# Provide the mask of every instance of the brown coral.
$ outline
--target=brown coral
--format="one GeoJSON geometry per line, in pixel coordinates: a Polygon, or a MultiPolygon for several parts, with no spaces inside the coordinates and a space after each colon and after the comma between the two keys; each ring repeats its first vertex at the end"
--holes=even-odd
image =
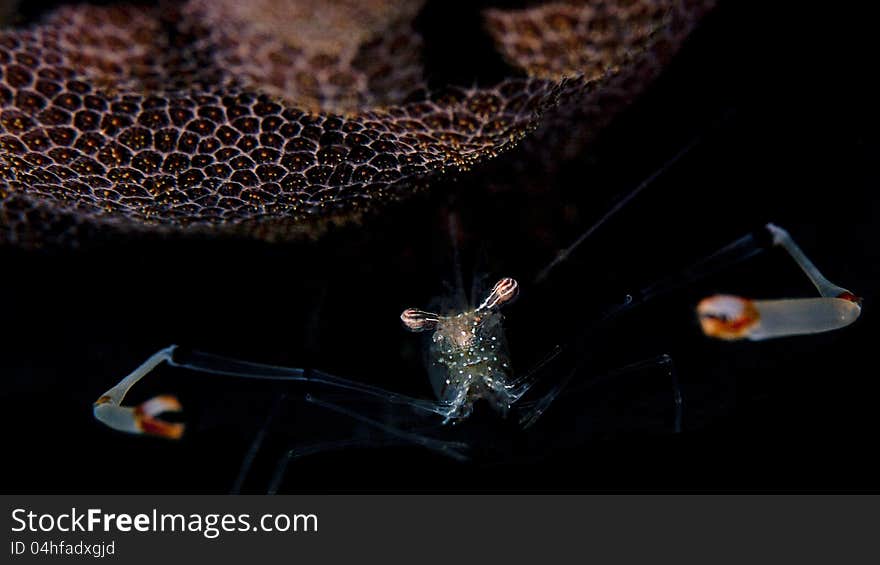
{"type": "Polygon", "coordinates": [[[577,151],[583,138],[643,88],[660,70],[710,3],[674,0],[626,0],[556,3],[518,11],[489,10],[485,25],[508,61],[527,75],[484,88],[446,88],[426,94],[419,54],[421,40],[412,24],[421,2],[390,0],[330,4],[311,0],[262,0],[256,3],[190,1],[178,9],[79,6],[60,8],[35,27],[0,32],[0,240],[21,245],[78,240],[96,233],[156,231],[241,234],[270,240],[317,232],[329,222],[350,220],[454,172],[470,168],[510,148],[533,131],[544,153],[577,151]]]}

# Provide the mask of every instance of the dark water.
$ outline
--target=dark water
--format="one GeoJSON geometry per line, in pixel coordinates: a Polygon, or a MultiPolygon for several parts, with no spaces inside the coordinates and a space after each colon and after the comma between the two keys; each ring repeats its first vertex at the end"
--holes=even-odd
{"type": "MultiPolygon", "coordinates": [[[[449,212],[458,214],[463,275],[514,276],[522,283],[522,298],[507,311],[511,353],[518,372],[530,367],[557,343],[570,346],[542,375],[549,383],[576,368],[572,389],[531,434],[511,437],[510,426],[482,413],[455,434],[488,448],[472,463],[458,463],[415,447],[331,452],[297,461],[281,484],[284,491],[395,490],[779,489],[878,489],[880,482],[875,452],[878,425],[875,296],[878,278],[878,125],[867,14],[791,12],[759,3],[727,2],[705,22],[661,80],[642,99],[614,122],[582,158],[567,164],[554,186],[490,193],[470,176],[462,176],[443,194],[417,198],[363,227],[342,230],[317,243],[272,246],[236,241],[121,242],[87,250],[32,253],[0,250],[0,295],[4,297],[0,333],[0,369],[4,439],[3,490],[22,492],[229,492],[256,433],[274,413],[242,489],[263,492],[279,458],[291,446],[338,438],[348,433],[348,421],[301,405],[302,390],[290,385],[239,380],[164,368],[133,390],[132,401],[166,391],[182,398],[189,433],[177,443],[115,434],[92,420],[90,403],[155,350],[169,343],[277,365],[310,367],[424,398],[431,393],[418,349],[419,339],[401,329],[398,316],[403,307],[425,307],[452,277],[449,212]],[[865,297],[864,317],[848,329],[819,336],[758,343],[718,343],[702,337],[692,313],[697,300],[716,291],[759,297],[809,296],[812,290],[782,253],[770,252],[635,308],[592,335],[583,330],[626,295],[669,275],[770,220],[785,227],[831,280],[865,297]],[[575,237],[697,135],[701,140],[685,157],[599,230],[542,284],[532,280],[559,247],[575,237]],[[673,434],[670,379],[660,370],[631,371],[588,388],[591,379],[660,353],[672,356],[684,399],[682,434],[673,434]]],[[[451,64],[454,52],[429,54],[436,77],[469,82],[466,70],[451,64]]]]}

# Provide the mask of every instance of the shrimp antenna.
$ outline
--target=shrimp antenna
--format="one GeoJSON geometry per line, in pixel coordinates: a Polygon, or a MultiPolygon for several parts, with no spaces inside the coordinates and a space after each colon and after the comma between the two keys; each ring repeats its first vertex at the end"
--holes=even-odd
{"type": "Polygon", "coordinates": [[[454,211],[450,211],[448,215],[448,230],[452,248],[453,258],[453,267],[455,279],[455,289],[460,307],[466,307],[468,303],[468,298],[465,291],[464,278],[458,242],[460,230],[458,217],[454,211]]]}
{"type": "Polygon", "coordinates": [[[606,222],[633,200],[649,186],[668,171],[683,158],[696,146],[702,141],[703,135],[698,135],[693,138],[680,150],[617,202],[571,244],[559,252],[554,259],[537,274],[534,282],[539,283],[546,279],[554,268],[568,259],[572,253],[606,222]]]}
{"type": "Polygon", "coordinates": [[[810,280],[819,292],[820,298],[754,300],[732,295],[715,295],[704,299],[697,305],[697,314],[703,330],[707,336],[727,340],[749,339],[756,340],[826,332],[845,327],[853,323],[861,314],[861,299],[850,291],[831,282],[824,276],[794,241],[787,231],[771,223],[765,226],[772,236],[773,245],[784,249],[810,280]]]}

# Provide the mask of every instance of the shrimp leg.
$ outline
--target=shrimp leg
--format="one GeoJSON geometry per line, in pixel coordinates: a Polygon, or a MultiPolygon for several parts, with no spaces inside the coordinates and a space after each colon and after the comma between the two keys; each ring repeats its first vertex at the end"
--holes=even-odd
{"type": "MultiPolygon", "coordinates": [[[[573,393],[594,387],[613,378],[629,373],[657,367],[661,368],[670,380],[673,396],[673,429],[675,433],[680,433],[682,428],[683,408],[683,399],[674,364],[670,355],[664,354],[659,356],[637,362],[590,379],[585,383],[574,387],[573,393]]],[[[542,396],[535,401],[522,405],[520,409],[519,424],[525,429],[532,427],[541,417],[558,397],[563,390],[570,386],[574,376],[579,372],[584,363],[568,373],[565,377],[542,396]]]]}
{"type": "Polygon", "coordinates": [[[346,438],[296,446],[286,451],[277,462],[268,490],[268,494],[277,494],[285,479],[289,465],[294,461],[319,453],[352,448],[366,449],[393,446],[415,446],[422,447],[459,461],[468,459],[466,453],[470,446],[463,442],[445,440],[434,436],[445,427],[437,420],[431,423],[424,414],[414,413],[404,405],[378,401],[380,410],[374,414],[363,397],[349,393],[334,395],[317,395],[309,393],[305,397],[306,402],[339,415],[361,425],[360,432],[367,432],[366,438],[359,434],[346,438]],[[356,409],[348,406],[357,405],[356,409]]]}
{"type": "Polygon", "coordinates": [[[157,417],[164,413],[181,411],[181,405],[175,396],[166,395],[154,397],[135,407],[126,406],[121,403],[131,387],[163,363],[173,367],[188,369],[204,373],[264,380],[280,380],[310,384],[360,393],[368,397],[410,407],[420,413],[449,417],[453,407],[441,403],[402,395],[373,386],[346,379],[316,370],[275,366],[248,362],[201,352],[182,352],[173,344],[158,351],[98,399],[92,408],[95,418],[109,427],[127,433],[153,435],[170,439],[180,439],[184,430],[184,424],[166,422],[157,417]]]}

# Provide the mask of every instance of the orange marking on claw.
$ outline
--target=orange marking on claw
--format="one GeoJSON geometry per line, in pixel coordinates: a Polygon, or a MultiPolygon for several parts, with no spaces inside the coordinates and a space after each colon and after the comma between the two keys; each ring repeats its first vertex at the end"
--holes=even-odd
{"type": "Polygon", "coordinates": [[[177,440],[182,437],[184,430],[184,424],[178,423],[171,423],[156,419],[145,417],[138,419],[138,425],[143,433],[168,439],[177,440]]]}
{"type": "Polygon", "coordinates": [[[165,412],[176,412],[182,410],[182,406],[177,398],[171,395],[161,395],[148,400],[134,408],[134,416],[137,427],[142,433],[175,440],[182,437],[185,426],[181,423],[167,422],[154,417],[165,412]]]}
{"type": "Polygon", "coordinates": [[[711,337],[728,340],[734,340],[746,338],[749,333],[760,321],[760,313],[751,300],[739,297],[726,295],[716,295],[704,299],[697,305],[697,310],[702,329],[705,334],[711,337]]]}
{"type": "Polygon", "coordinates": [[[848,291],[838,294],[837,298],[843,299],[854,303],[861,306],[863,301],[862,297],[860,297],[848,291]]]}

